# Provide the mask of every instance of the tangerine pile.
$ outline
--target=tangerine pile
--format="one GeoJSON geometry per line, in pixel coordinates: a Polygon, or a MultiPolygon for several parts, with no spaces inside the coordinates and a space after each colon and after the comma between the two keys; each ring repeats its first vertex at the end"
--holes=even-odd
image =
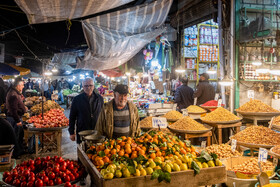
{"type": "Polygon", "coordinates": [[[122,137],[115,140],[114,138],[104,142],[102,145],[95,146],[91,146],[87,153],[88,157],[92,160],[93,164],[100,170],[104,165],[113,163],[113,161],[117,161],[124,157],[132,159],[136,158],[141,155],[147,159],[152,159],[153,161],[156,157],[160,157],[162,161],[172,158],[175,154],[176,156],[190,154],[194,157],[198,154],[195,152],[195,148],[187,143],[180,140],[175,136],[165,134],[160,131],[151,131],[153,132],[143,134],[140,137],[134,138],[122,136],[122,137]]]}

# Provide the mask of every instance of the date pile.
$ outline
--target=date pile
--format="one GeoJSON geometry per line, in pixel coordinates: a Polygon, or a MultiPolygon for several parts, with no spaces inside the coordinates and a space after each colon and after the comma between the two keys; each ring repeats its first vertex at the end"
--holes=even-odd
{"type": "Polygon", "coordinates": [[[68,119],[60,109],[51,109],[51,110],[44,114],[44,119],[42,119],[42,115],[41,114],[39,115],[33,116],[26,122],[30,123],[33,123],[34,127],[39,128],[47,128],[60,127],[67,126],[69,125],[69,121],[68,119]]]}
{"type": "Polygon", "coordinates": [[[52,157],[48,156],[47,157],[41,158],[39,157],[34,160],[30,160],[22,162],[22,163],[17,165],[14,170],[4,172],[3,177],[4,182],[13,186],[19,187],[30,187],[51,186],[65,184],[64,186],[72,186],[70,182],[79,179],[84,173],[85,169],[79,165],[76,161],[65,160],[61,157],[56,156],[52,157]]]}

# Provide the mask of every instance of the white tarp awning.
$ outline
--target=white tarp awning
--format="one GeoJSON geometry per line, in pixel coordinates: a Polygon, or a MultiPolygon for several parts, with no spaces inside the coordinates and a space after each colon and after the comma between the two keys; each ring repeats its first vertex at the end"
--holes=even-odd
{"type": "Polygon", "coordinates": [[[152,40],[165,31],[163,25],[165,21],[172,3],[172,0],[158,0],[151,3],[130,8],[99,16],[85,20],[82,23],[84,33],[89,49],[85,52],[85,57],[82,61],[78,61],[77,68],[82,68],[100,70],[112,69],[125,63],[141,50],[146,45],[152,40]]]}
{"type": "Polygon", "coordinates": [[[14,0],[17,4],[26,14],[30,24],[44,23],[60,21],[65,20],[69,20],[90,15],[94,14],[115,8],[133,1],[134,0],[14,0]]]}

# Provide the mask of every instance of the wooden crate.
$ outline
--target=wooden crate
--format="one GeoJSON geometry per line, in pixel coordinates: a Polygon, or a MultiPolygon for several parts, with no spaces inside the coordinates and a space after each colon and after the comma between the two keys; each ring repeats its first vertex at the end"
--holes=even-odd
{"type": "Polygon", "coordinates": [[[193,170],[174,172],[171,173],[171,182],[169,183],[163,182],[159,183],[157,179],[151,181],[151,175],[135,177],[125,178],[121,178],[109,180],[105,180],[101,175],[93,164],[88,158],[84,151],[78,145],[78,158],[82,163],[91,177],[91,181],[94,181],[95,185],[99,187],[132,187],[130,186],[137,187],[142,187],[151,186],[164,187],[167,185],[170,187],[179,187],[184,186],[192,187],[203,186],[222,183],[226,182],[226,171],[224,166],[217,167],[213,168],[207,168],[201,169],[201,172],[199,174],[195,175],[193,170]]]}

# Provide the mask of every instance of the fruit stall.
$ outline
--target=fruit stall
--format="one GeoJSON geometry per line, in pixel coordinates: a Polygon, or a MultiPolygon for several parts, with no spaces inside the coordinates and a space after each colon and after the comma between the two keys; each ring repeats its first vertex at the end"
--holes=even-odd
{"type": "Polygon", "coordinates": [[[118,185],[123,186],[182,186],[188,184],[188,186],[202,186],[222,183],[226,182],[226,172],[225,168],[215,154],[210,155],[204,151],[199,154],[191,144],[187,141],[179,140],[177,136],[171,134],[167,134],[160,131],[151,130],[137,138],[123,137],[116,139],[107,140],[101,144],[88,146],[89,148],[85,150],[78,146],[78,157],[80,161],[85,167],[86,171],[90,174],[92,183],[93,182],[98,186],[114,186],[118,185]]]}

